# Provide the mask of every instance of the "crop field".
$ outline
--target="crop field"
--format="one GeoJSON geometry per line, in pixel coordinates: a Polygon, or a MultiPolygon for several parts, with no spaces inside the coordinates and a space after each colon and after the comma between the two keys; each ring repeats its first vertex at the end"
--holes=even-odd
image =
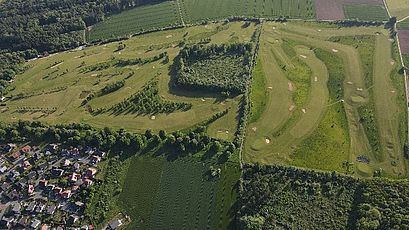
{"type": "Polygon", "coordinates": [[[241,0],[237,1],[231,0],[204,0],[200,1],[196,0],[181,0],[181,1],[184,17],[189,24],[206,20],[220,19],[233,16],[267,17],[276,18],[280,17],[295,18],[314,18],[315,12],[314,4],[312,0],[290,0],[286,1],[280,0],[241,0]]]}
{"type": "Polygon", "coordinates": [[[89,31],[88,40],[93,41],[110,39],[120,37],[124,37],[145,31],[177,25],[181,25],[181,22],[176,3],[175,1],[167,1],[162,3],[153,5],[149,5],[135,8],[110,17],[104,21],[96,25],[89,31]]]}
{"type": "Polygon", "coordinates": [[[257,80],[257,91],[250,97],[256,100],[265,101],[265,105],[257,101],[252,101],[252,115],[256,114],[248,126],[244,157],[246,161],[253,162],[287,164],[311,168],[352,173],[365,177],[373,174],[375,170],[382,168],[384,174],[394,177],[402,177],[406,175],[405,162],[403,158],[403,147],[406,138],[403,80],[397,72],[400,67],[394,41],[389,39],[387,31],[380,27],[356,28],[326,28],[311,24],[294,23],[285,25],[276,23],[266,23],[263,27],[260,44],[259,61],[255,77],[265,77],[261,80],[257,80]],[[264,88],[266,93],[261,93],[260,88],[264,88]],[[388,98],[392,103],[384,102],[388,98]],[[342,163],[348,162],[349,167],[342,163]],[[385,56],[386,52],[391,56],[385,56]]]}
{"type": "Polygon", "coordinates": [[[390,11],[392,15],[397,17],[398,20],[400,20],[409,16],[409,0],[386,0],[386,2],[390,11]]]}
{"type": "Polygon", "coordinates": [[[124,209],[131,217],[132,223],[125,228],[129,229],[161,229],[165,228],[176,229],[195,229],[199,228],[208,229],[226,229],[231,222],[232,214],[230,210],[236,198],[234,187],[240,175],[238,165],[228,163],[223,165],[220,178],[216,180],[210,180],[205,176],[208,169],[208,164],[200,162],[194,159],[180,159],[172,162],[159,158],[143,156],[145,157],[133,157],[129,166],[124,186],[118,202],[120,207],[124,209]]]}
{"type": "Polygon", "coordinates": [[[233,42],[249,42],[256,26],[251,24],[242,29],[244,23],[240,22],[226,25],[216,24],[186,28],[143,35],[121,42],[117,42],[104,45],[88,47],[82,50],[73,50],[30,61],[26,65],[27,70],[16,78],[11,87],[5,105],[1,107],[0,119],[4,121],[35,120],[51,124],[81,122],[101,127],[109,126],[116,129],[125,127],[130,131],[142,131],[149,128],[153,130],[164,129],[170,131],[184,129],[206,120],[216,114],[229,108],[228,114],[222,118],[220,127],[212,126],[209,130],[211,135],[231,140],[237,126],[238,98],[222,98],[219,93],[190,91],[175,87],[172,82],[169,69],[181,48],[177,45],[184,40],[186,44],[195,44],[206,39],[211,44],[223,44],[233,42]],[[144,101],[144,107],[132,104],[138,100],[144,101]],[[150,88],[146,89],[152,80],[157,81],[150,88]],[[104,93],[103,89],[112,88],[104,93]]]}
{"type": "Polygon", "coordinates": [[[376,5],[357,5],[349,4],[344,6],[344,11],[347,19],[357,19],[363,21],[387,21],[389,18],[384,6],[376,5]]]}
{"type": "Polygon", "coordinates": [[[398,31],[401,47],[402,53],[405,54],[409,54],[409,28],[408,30],[404,29],[405,30],[400,30],[398,31]]]}
{"type": "Polygon", "coordinates": [[[388,19],[386,10],[384,4],[382,0],[315,0],[316,10],[316,15],[318,20],[340,20],[348,18],[349,19],[356,19],[374,21],[383,21],[388,19]]]}

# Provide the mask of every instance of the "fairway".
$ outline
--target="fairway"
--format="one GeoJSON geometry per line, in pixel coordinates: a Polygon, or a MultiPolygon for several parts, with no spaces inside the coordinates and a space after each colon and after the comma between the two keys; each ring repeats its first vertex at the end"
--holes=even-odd
{"type": "Polygon", "coordinates": [[[226,99],[215,93],[203,92],[195,92],[174,87],[170,75],[169,69],[180,49],[177,45],[186,38],[187,43],[193,44],[207,38],[211,44],[220,44],[232,42],[249,42],[255,27],[253,23],[242,30],[243,21],[226,25],[216,24],[160,32],[139,36],[126,41],[88,47],[81,50],[73,50],[31,61],[26,64],[28,69],[13,82],[14,88],[9,94],[10,98],[2,109],[0,116],[3,121],[30,120],[42,121],[50,124],[80,122],[91,124],[100,127],[109,126],[117,129],[126,127],[129,131],[141,131],[149,128],[155,130],[163,129],[172,131],[187,128],[208,119],[217,113],[229,109],[229,114],[223,118],[226,122],[220,121],[221,126],[212,126],[208,132],[213,136],[231,140],[237,128],[237,113],[239,100],[235,98],[226,99]],[[133,95],[143,92],[143,88],[153,79],[157,79],[157,86],[158,94],[156,99],[166,104],[173,103],[183,103],[192,105],[191,109],[156,113],[141,114],[129,112],[114,113],[99,109],[108,109],[118,105],[125,100],[130,100],[133,95]],[[124,85],[115,91],[105,94],[100,93],[103,88],[119,81],[124,81],[124,85]],[[139,60],[145,63],[137,64],[127,64],[119,66],[118,61],[125,60],[139,60]],[[164,53],[169,56],[169,61],[164,63],[164,58],[154,59],[164,53]],[[220,131],[230,132],[220,136],[220,131]],[[120,45],[126,47],[119,50],[120,45]]]}
{"type": "Polygon", "coordinates": [[[391,53],[392,44],[386,35],[386,31],[377,27],[357,29],[353,28],[337,29],[316,27],[315,25],[305,26],[295,23],[287,25],[272,23],[266,23],[263,27],[259,57],[267,90],[266,103],[265,108],[257,120],[249,123],[245,149],[245,160],[251,162],[289,164],[305,167],[346,172],[342,164],[343,161],[353,162],[354,172],[359,176],[371,176],[374,170],[381,168],[390,176],[403,177],[406,173],[402,151],[403,145],[400,130],[405,118],[405,111],[399,109],[403,99],[394,95],[404,90],[395,87],[404,87],[384,76],[395,76],[396,62],[392,57],[386,58],[382,53],[391,53]],[[375,67],[383,70],[372,70],[377,74],[364,77],[364,72],[370,71],[367,65],[363,70],[360,54],[367,46],[359,49],[337,42],[337,37],[343,35],[353,36],[374,34],[378,32],[375,49],[378,56],[374,56],[375,67]],[[361,106],[374,103],[376,113],[374,127],[379,133],[379,138],[382,148],[379,152],[382,157],[377,157],[377,150],[373,150],[368,140],[366,123],[362,123],[361,106]],[[297,90],[306,91],[291,80],[291,69],[299,65],[298,61],[304,62],[311,69],[310,84],[307,89],[307,94],[298,92],[297,97],[297,90]],[[358,161],[359,156],[364,156],[370,160],[369,165],[358,161]],[[367,90],[366,81],[374,82],[372,86],[367,90]],[[297,103],[301,96],[306,98],[303,103],[297,103]],[[392,96],[392,104],[381,100],[389,100],[392,96]],[[375,99],[370,92],[374,91],[375,99]],[[385,93],[391,96],[385,97],[385,93]]]}

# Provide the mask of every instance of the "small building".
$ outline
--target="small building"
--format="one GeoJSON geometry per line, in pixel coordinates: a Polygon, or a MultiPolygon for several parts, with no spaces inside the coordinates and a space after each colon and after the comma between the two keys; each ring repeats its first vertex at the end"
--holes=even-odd
{"type": "Polygon", "coordinates": [[[3,217],[1,221],[2,225],[9,228],[10,227],[12,226],[15,220],[14,217],[3,217]]]}
{"type": "Polygon", "coordinates": [[[40,203],[42,204],[40,204],[37,206],[35,211],[38,213],[42,213],[46,206],[47,205],[40,203]]]}
{"type": "Polygon", "coordinates": [[[49,228],[50,227],[46,224],[43,224],[41,228],[41,230],[48,230],[49,228]]]}
{"type": "Polygon", "coordinates": [[[70,215],[68,219],[68,224],[72,225],[76,223],[79,219],[79,216],[75,215],[70,215]]]}
{"type": "Polygon", "coordinates": [[[29,195],[32,195],[34,191],[34,186],[31,184],[28,185],[28,190],[27,191],[29,195]]]}
{"type": "Polygon", "coordinates": [[[51,172],[52,176],[55,177],[61,177],[63,175],[64,171],[63,169],[60,169],[56,168],[58,169],[53,169],[51,172]]]}
{"type": "Polygon", "coordinates": [[[41,221],[37,219],[34,219],[31,223],[30,227],[34,228],[35,230],[41,223],[41,221]]]}
{"type": "Polygon", "coordinates": [[[66,167],[70,165],[71,163],[71,161],[67,159],[65,159],[63,163],[63,166],[66,167]]]}
{"type": "Polygon", "coordinates": [[[71,190],[66,190],[61,193],[61,197],[65,198],[66,199],[70,198],[72,195],[72,194],[71,190]]]}
{"type": "Polygon", "coordinates": [[[98,164],[101,160],[101,157],[99,156],[93,155],[90,160],[90,163],[94,165],[98,164]]]}
{"type": "Polygon", "coordinates": [[[90,169],[89,167],[86,171],[86,176],[91,178],[97,173],[97,169],[92,167],[90,169]]]}
{"type": "Polygon", "coordinates": [[[21,206],[19,202],[16,202],[12,207],[11,212],[16,215],[21,214],[21,206]]]}
{"type": "Polygon", "coordinates": [[[25,210],[30,213],[33,213],[34,212],[37,205],[34,201],[30,203],[29,203],[25,210]]]}
{"type": "Polygon", "coordinates": [[[83,181],[83,184],[87,187],[91,186],[93,183],[93,181],[87,178],[86,177],[83,181]]]}
{"type": "Polygon", "coordinates": [[[111,221],[109,224],[109,228],[114,230],[115,229],[116,229],[122,225],[123,224],[121,220],[119,219],[118,219],[111,221]]]}
{"type": "Polygon", "coordinates": [[[22,147],[20,151],[23,153],[27,153],[31,151],[32,149],[32,147],[28,145],[27,145],[23,147],[22,147]]]}
{"type": "Polygon", "coordinates": [[[47,214],[49,215],[53,215],[55,213],[56,207],[55,205],[50,205],[47,209],[47,214]]]}
{"type": "Polygon", "coordinates": [[[74,183],[78,181],[76,180],[79,180],[81,176],[80,174],[74,172],[70,177],[70,181],[74,183]]]}
{"type": "Polygon", "coordinates": [[[40,188],[44,188],[43,189],[47,187],[48,183],[48,180],[44,179],[42,179],[40,180],[38,186],[39,184],[40,188]]]}

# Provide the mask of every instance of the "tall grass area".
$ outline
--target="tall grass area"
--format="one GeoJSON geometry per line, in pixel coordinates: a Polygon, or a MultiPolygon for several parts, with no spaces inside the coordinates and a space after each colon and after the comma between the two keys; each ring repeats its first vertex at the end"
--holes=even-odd
{"type": "Polygon", "coordinates": [[[348,160],[349,152],[349,140],[348,125],[343,103],[338,101],[343,98],[343,82],[345,77],[344,72],[345,71],[342,59],[328,51],[317,48],[315,51],[316,56],[325,63],[329,73],[329,79],[327,83],[330,97],[329,103],[331,104],[325,114],[323,119],[313,134],[302,142],[292,156],[292,164],[298,166],[303,167],[314,168],[324,170],[333,170],[343,172],[342,163],[344,160],[348,160]]]}
{"type": "Polygon", "coordinates": [[[94,26],[88,33],[88,40],[91,41],[111,39],[120,37],[124,37],[145,31],[163,28],[172,26],[181,25],[180,16],[178,12],[177,6],[175,1],[166,1],[158,4],[139,7],[125,11],[119,14],[111,16],[104,21],[94,26]]]}
{"type": "Polygon", "coordinates": [[[250,97],[251,105],[251,114],[249,124],[258,120],[265,109],[267,97],[266,82],[266,80],[264,75],[262,63],[260,59],[258,59],[254,69],[253,72],[251,91],[250,97]]]}

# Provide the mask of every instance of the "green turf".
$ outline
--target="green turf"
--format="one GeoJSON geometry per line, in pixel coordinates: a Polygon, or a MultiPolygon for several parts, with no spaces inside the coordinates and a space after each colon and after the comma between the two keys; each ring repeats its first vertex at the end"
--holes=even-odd
{"type": "MultiPolygon", "coordinates": [[[[397,23],[397,25],[398,29],[409,29],[409,18],[405,20],[397,23]]],[[[408,15],[409,17],[409,12],[408,15]]]]}
{"type": "Polygon", "coordinates": [[[387,21],[388,19],[388,15],[386,10],[383,6],[379,5],[359,4],[346,4],[348,5],[344,5],[344,10],[345,14],[348,19],[356,19],[364,21],[387,21]]]}

